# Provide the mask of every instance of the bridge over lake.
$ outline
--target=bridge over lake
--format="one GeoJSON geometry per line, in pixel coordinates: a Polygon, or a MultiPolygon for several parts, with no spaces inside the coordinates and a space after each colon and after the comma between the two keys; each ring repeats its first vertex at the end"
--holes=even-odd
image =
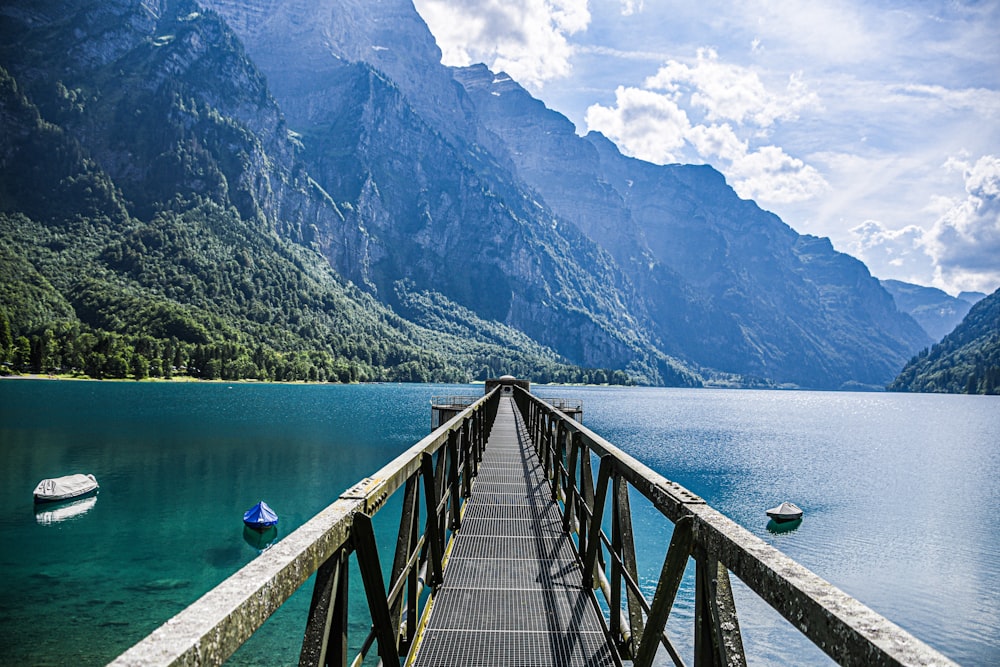
{"type": "Polygon", "coordinates": [[[119,657],[112,665],[200,665],[224,663],[308,578],[316,575],[302,642],[300,665],[362,665],[368,658],[386,666],[503,665],[684,665],[686,661],[665,628],[690,562],[694,564],[693,664],[709,666],[747,665],[730,578],[733,574],[838,663],[848,665],[951,665],[952,661],[743,529],[684,488],[662,477],[582,425],[580,405],[534,397],[527,382],[508,377],[488,382],[483,397],[436,402],[433,432],[380,470],[343,493],[339,499],[119,657]],[[635,493],[656,507],[672,537],[652,596],[638,582],[630,503],[635,493]],[[396,492],[402,507],[393,553],[379,553],[372,519],[396,492]],[[349,637],[348,609],[359,603],[367,606],[373,623],[364,637],[349,637]],[[365,598],[350,600],[348,579],[352,558],[361,574],[365,598]]]}

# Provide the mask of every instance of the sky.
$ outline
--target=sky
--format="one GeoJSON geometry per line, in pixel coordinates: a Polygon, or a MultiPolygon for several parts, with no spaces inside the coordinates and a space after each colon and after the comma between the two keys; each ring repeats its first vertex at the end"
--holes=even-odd
{"type": "Polygon", "coordinates": [[[655,163],[709,164],[721,171],[738,194],[775,213],[799,233],[830,237],[837,249],[864,260],[874,276],[938,287],[954,295],[963,290],[991,293],[1000,286],[1000,2],[795,1],[553,0],[415,0],[415,5],[434,34],[447,65],[487,64],[494,72],[505,71],[550,107],[569,117],[581,135],[598,130],[616,143],[623,153],[655,163]]]}

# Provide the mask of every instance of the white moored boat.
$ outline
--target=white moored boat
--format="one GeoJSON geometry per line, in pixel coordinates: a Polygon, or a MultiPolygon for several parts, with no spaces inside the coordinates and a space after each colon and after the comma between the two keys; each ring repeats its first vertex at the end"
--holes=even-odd
{"type": "Polygon", "coordinates": [[[802,510],[794,504],[789,502],[783,502],[783,504],[765,511],[767,515],[776,522],[784,522],[793,521],[801,518],[803,514],[802,510]]]}
{"type": "Polygon", "coordinates": [[[39,503],[46,502],[57,502],[80,497],[96,492],[100,486],[93,474],[74,474],[61,477],[41,480],[34,490],[34,500],[39,503]]]}

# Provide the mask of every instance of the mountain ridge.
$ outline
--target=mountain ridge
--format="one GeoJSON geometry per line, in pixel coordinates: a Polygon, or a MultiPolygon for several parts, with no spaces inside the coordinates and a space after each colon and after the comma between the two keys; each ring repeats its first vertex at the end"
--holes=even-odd
{"type": "MultiPolygon", "coordinates": [[[[701,367],[725,368],[746,375],[760,375],[804,386],[816,386],[815,377],[826,376],[875,385],[894,374],[909,353],[930,340],[908,316],[898,314],[891,299],[858,260],[834,251],[828,239],[799,235],[778,217],[737,196],[720,173],[708,166],[650,164],[622,155],[612,143],[597,132],[579,137],[567,118],[547,108],[504,73],[493,73],[481,64],[452,70],[474,100],[488,128],[507,142],[520,176],[543,196],[557,214],[573,222],[611,253],[635,283],[645,286],[658,337],[666,342],[666,351],[701,367]],[[873,367],[866,355],[877,349],[882,360],[873,367]],[[844,333],[839,341],[820,332],[838,329],[844,333]]],[[[827,381],[825,388],[837,388],[837,383],[827,381]]]]}
{"type": "MultiPolygon", "coordinates": [[[[31,157],[10,138],[3,144],[5,189],[3,230],[42,279],[67,271],[62,251],[103,278],[96,288],[55,275],[54,290],[113,330],[116,325],[99,310],[125,315],[120,303],[153,301],[201,337],[235,336],[246,345],[269,317],[268,339],[298,355],[311,343],[327,350],[322,373],[349,363],[374,376],[416,360],[401,376],[441,378],[538,363],[549,377],[573,375],[568,365],[624,372],[637,382],[689,386],[714,378],[740,385],[774,384],[821,388],[883,386],[926,339],[855,259],[834,252],[828,240],[799,235],[780,219],[739,198],[711,166],[657,166],[624,157],[602,136],[577,137],[571,125],[500,74],[445,69],[427,27],[408,1],[365,2],[121,0],[103,4],[64,0],[40,8],[23,1],[0,8],[0,60],[40,118],[20,123],[30,142],[44,122],[64,135],[82,179],[60,172],[53,152],[31,157]],[[293,286],[295,270],[309,277],[308,297],[287,308],[274,298],[264,278],[293,286]],[[546,167],[536,124],[548,123],[560,141],[552,155],[566,173],[546,167]],[[45,170],[79,194],[44,197],[30,193],[45,170]],[[366,330],[346,349],[332,328],[337,308],[351,314],[343,324],[366,330]],[[378,335],[395,342],[398,352],[366,361],[363,346],[379,347],[378,335]],[[522,150],[511,130],[514,117],[525,118],[523,138],[533,150],[522,150]],[[57,238],[56,228],[74,216],[86,223],[57,238]],[[216,267],[194,254],[200,233],[216,267]],[[474,74],[504,88],[499,91],[470,85],[474,74]],[[213,317],[212,298],[224,303],[225,323],[213,317]],[[225,238],[249,239],[225,256],[225,238]],[[573,201],[591,203],[597,214],[573,209],[573,201]],[[160,250],[176,247],[186,265],[160,250]],[[281,325],[297,332],[293,341],[279,332],[281,325]],[[260,263],[281,267],[270,277],[260,263]],[[97,239],[80,237],[87,224],[97,239]]],[[[142,322],[122,322],[123,329],[141,336],[142,322]]]]}
{"type": "Polygon", "coordinates": [[[17,367],[74,369],[96,377],[168,373],[182,367],[199,377],[297,379],[467,381],[484,362],[536,370],[540,377],[580,380],[582,373],[545,346],[502,349],[414,326],[337,275],[311,246],[317,223],[347,229],[358,224],[351,210],[341,211],[297,162],[299,149],[254,67],[222,20],[192,3],[95,5],[59,3],[25,17],[8,4],[2,12],[3,61],[30,82],[25,91],[4,71],[2,163],[1,238],[14,256],[4,266],[20,268],[5,274],[1,309],[14,337],[0,351],[17,367]],[[104,39],[111,24],[116,35],[97,57],[77,59],[54,75],[45,62],[54,42],[76,52],[92,46],[92,35],[73,26],[77,20],[104,39]],[[32,104],[26,94],[48,101],[44,110],[32,104]]]}

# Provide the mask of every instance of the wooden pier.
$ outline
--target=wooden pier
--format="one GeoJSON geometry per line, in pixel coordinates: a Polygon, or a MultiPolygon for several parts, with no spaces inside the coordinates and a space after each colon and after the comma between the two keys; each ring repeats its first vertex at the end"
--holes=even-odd
{"type": "Polygon", "coordinates": [[[955,665],[952,661],[723,516],[690,491],[653,471],[581,424],[580,405],[562,404],[569,413],[531,394],[528,383],[507,377],[488,382],[484,396],[466,401],[437,401],[436,430],[391,462],[343,493],[340,498],[113,661],[116,666],[223,664],[305,581],[316,575],[299,658],[300,666],[359,666],[376,662],[385,667],[607,666],[649,667],[666,661],[684,667],[687,659],[664,630],[690,562],[694,562],[694,611],[688,642],[695,667],[747,666],[730,578],[734,576],[834,660],[843,665],[955,665]],[[661,516],[663,529],[672,533],[653,596],[639,585],[629,496],[644,498],[661,516]],[[372,519],[397,492],[401,497],[400,522],[391,561],[378,551],[372,519]],[[349,608],[363,601],[351,597],[348,576],[356,563],[372,624],[365,637],[349,636],[349,608]]]}
{"type": "Polygon", "coordinates": [[[584,587],[582,571],[571,538],[563,531],[562,516],[525,426],[510,397],[502,397],[472,491],[445,561],[443,584],[435,595],[427,624],[416,646],[415,667],[471,666],[570,667],[620,665],[617,653],[607,640],[602,618],[591,590],[584,587]]]}

